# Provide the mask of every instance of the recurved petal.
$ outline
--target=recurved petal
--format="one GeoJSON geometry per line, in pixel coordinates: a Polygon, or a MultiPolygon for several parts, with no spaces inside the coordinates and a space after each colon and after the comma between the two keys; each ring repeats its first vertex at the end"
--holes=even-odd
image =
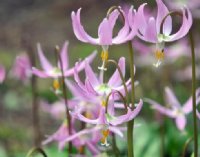
{"type": "Polygon", "coordinates": [[[148,41],[154,43],[156,43],[158,41],[157,38],[157,37],[156,22],[154,18],[152,17],[151,17],[148,22],[148,26],[145,31],[144,38],[148,41]]]}
{"type": "MultiPolygon", "coordinates": [[[[192,105],[193,107],[192,102],[192,97],[190,97],[183,106],[183,108],[182,109],[185,114],[189,114],[192,110],[192,105]]],[[[200,102],[200,89],[199,87],[196,91],[196,104],[197,106],[200,102]]]]}
{"type": "MultiPolygon", "coordinates": [[[[60,53],[63,67],[64,71],[68,69],[69,65],[68,52],[68,48],[69,42],[66,41],[64,44],[60,53]]],[[[59,65],[60,67],[60,64],[59,65]]]]}
{"type": "Polygon", "coordinates": [[[169,87],[165,87],[165,96],[167,104],[168,106],[169,104],[172,108],[176,108],[180,109],[181,107],[180,103],[177,99],[174,93],[169,87]]]}
{"type": "Polygon", "coordinates": [[[136,19],[138,22],[138,29],[141,34],[144,34],[147,27],[147,20],[144,14],[144,7],[145,7],[147,3],[145,3],[141,5],[140,6],[138,9],[137,15],[137,19],[136,19]]]}
{"type": "MultiPolygon", "coordinates": [[[[163,0],[156,0],[157,6],[158,8],[157,13],[156,24],[157,32],[159,33],[161,32],[160,28],[161,30],[161,24],[164,18],[169,12],[168,8],[165,5],[162,1],[163,0]]],[[[168,16],[165,21],[163,25],[163,34],[168,36],[171,33],[172,29],[172,20],[171,16],[168,16]]]]}
{"type": "Polygon", "coordinates": [[[172,34],[174,35],[170,35],[164,40],[167,41],[174,41],[179,39],[185,36],[189,31],[192,25],[192,15],[188,8],[184,8],[183,10],[182,8],[182,24],[180,28],[177,32],[178,33],[172,34]],[[186,15],[187,13],[187,17],[186,15]]]}
{"type": "Polygon", "coordinates": [[[53,67],[52,66],[44,55],[44,54],[41,48],[41,46],[38,42],[37,46],[39,58],[41,66],[45,71],[49,71],[53,69],[53,67]]]}
{"type": "Polygon", "coordinates": [[[145,97],[145,102],[146,102],[152,105],[152,108],[155,109],[161,113],[171,118],[175,118],[176,116],[173,111],[173,110],[167,108],[162,106],[163,105],[159,104],[153,100],[146,98],[145,97]]]}
{"type": "Polygon", "coordinates": [[[82,25],[80,19],[80,13],[81,9],[82,8],[78,9],[77,14],[74,12],[72,12],[71,16],[72,20],[72,24],[75,36],[81,41],[83,42],[87,42],[88,44],[88,42],[92,44],[97,44],[98,42],[98,40],[94,38],[93,38],[87,34],[82,25]]]}
{"type": "Polygon", "coordinates": [[[110,24],[107,18],[104,18],[102,22],[100,23],[98,31],[99,43],[101,45],[112,45],[112,37],[113,29],[110,24]]]}
{"type": "Polygon", "coordinates": [[[32,74],[33,74],[41,78],[45,78],[52,77],[46,73],[46,72],[38,70],[37,68],[33,67],[32,70],[32,74]]]}
{"type": "Polygon", "coordinates": [[[181,115],[177,117],[175,121],[176,121],[176,125],[179,130],[182,131],[184,130],[186,125],[186,120],[187,122],[185,115],[181,115]]]}
{"type": "Polygon", "coordinates": [[[87,60],[85,62],[85,74],[91,84],[94,88],[100,85],[99,80],[98,80],[96,75],[89,64],[87,60]]]}
{"type": "MultiPolygon", "coordinates": [[[[112,87],[117,87],[117,86],[121,85],[122,80],[121,79],[118,69],[117,68],[111,77],[108,82],[108,85],[112,87]]],[[[123,77],[125,76],[125,58],[123,57],[121,57],[118,62],[118,66],[120,67],[123,77]]]]}

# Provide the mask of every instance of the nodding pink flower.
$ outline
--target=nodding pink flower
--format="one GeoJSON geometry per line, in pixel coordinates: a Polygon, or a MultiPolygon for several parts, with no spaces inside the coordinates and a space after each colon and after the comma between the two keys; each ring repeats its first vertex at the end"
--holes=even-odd
{"type": "Polygon", "coordinates": [[[115,26],[116,22],[120,15],[119,11],[116,9],[106,17],[103,20],[100,24],[98,30],[98,38],[94,38],[87,34],[82,25],[80,20],[80,16],[81,8],[75,13],[76,12],[72,12],[71,16],[72,20],[72,23],[75,36],[81,41],[83,42],[102,46],[103,50],[102,51],[101,57],[103,62],[102,67],[100,67],[101,70],[105,70],[105,62],[108,58],[108,50],[109,46],[115,44],[119,44],[124,43],[132,39],[136,34],[137,27],[135,20],[132,21],[132,24],[130,29],[128,19],[130,15],[133,20],[133,16],[132,12],[133,8],[132,6],[129,11],[129,16],[127,17],[121,8],[119,8],[124,18],[124,25],[119,31],[117,35],[118,36],[113,37],[113,30],[115,26]]]}
{"type": "Polygon", "coordinates": [[[157,6],[157,16],[156,18],[152,16],[150,17],[145,16],[144,12],[144,8],[146,4],[146,3],[141,5],[138,9],[138,10],[136,18],[138,22],[138,32],[137,36],[141,39],[148,42],[152,43],[156,43],[157,47],[155,54],[156,60],[157,58],[157,63],[153,64],[157,67],[161,64],[161,62],[164,58],[164,46],[165,42],[171,42],[179,39],[183,37],[187,34],[190,29],[192,25],[192,17],[191,13],[188,8],[183,8],[182,11],[182,24],[180,28],[176,33],[172,34],[172,17],[169,15],[164,22],[162,27],[163,18],[164,20],[165,16],[169,14],[169,10],[168,9],[162,1],[163,0],[156,0],[157,6]]]}
{"type": "Polygon", "coordinates": [[[6,72],[4,66],[0,65],[0,83],[1,83],[5,80],[6,72]]]}
{"type": "MultiPolygon", "coordinates": [[[[110,78],[107,83],[103,82],[103,77],[101,74],[98,76],[96,76],[96,75],[89,64],[87,60],[85,62],[85,76],[86,76],[84,84],[80,79],[78,73],[78,71],[76,70],[79,63],[76,63],[74,75],[74,78],[77,83],[82,90],[94,96],[99,96],[108,95],[112,90],[116,90],[121,92],[121,93],[125,94],[124,87],[122,84],[122,79],[121,81],[120,75],[117,69],[116,70],[110,78]]],[[[123,57],[122,56],[119,60],[118,65],[122,72],[124,78],[125,75],[125,58],[123,57]]],[[[130,89],[131,80],[132,79],[128,79],[128,80],[126,83],[126,84],[130,89]]]]}
{"type": "MultiPolygon", "coordinates": [[[[176,125],[179,130],[182,131],[184,130],[187,122],[186,117],[186,115],[190,113],[192,110],[192,97],[191,97],[181,106],[180,102],[177,99],[173,91],[168,87],[166,87],[165,90],[166,102],[169,107],[169,108],[162,105],[153,100],[149,99],[146,99],[145,101],[151,104],[153,109],[155,109],[159,111],[161,113],[171,118],[175,119],[176,125]]],[[[200,101],[200,89],[199,87],[196,91],[196,98],[197,96],[196,105],[197,103],[197,106],[200,101]]]]}
{"type": "Polygon", "coordinates": [[[17,56],[14,64],[12,68],[11,73],[12,77],[13,77],[19,80],[24,81],[31,75],[31,64],[29,58],[26,54],[22,54],[18,56],[17,56]]]}
{"type": "MultiPolygon", "coordinates": [[[[60,65],[61,65],[59,61],[58,60],[58,65],[54,66],[50,63],[44,55],[44,54],[41,48],[40,44],[37,45],[38,51],[38,53],[40,61],[41,66],[43,69],[43,71],[40,70],[34,67],[32,69],[32,73],[38,76],[38,77],[45,78],[52,78],[56,79],[62,76],[61,69],[60,70],[60,65]]],[[[64,72],[64,76],[66,77],[71,76],[74,74],[74,68],[69,68],[69,64],[68,49],[68,42],[65,42],[61,50],[60,54],[62,62],[64,72]]],[[[90,62],[94,59],[94,58],[96,55],[96,51],[94,51],[91,55],[87,57],[89,63],[90,62]]],[[[83,69],[84,67],[84,62],[82,61],[79,65],[77,69],[79,71],[83,69]]]]}

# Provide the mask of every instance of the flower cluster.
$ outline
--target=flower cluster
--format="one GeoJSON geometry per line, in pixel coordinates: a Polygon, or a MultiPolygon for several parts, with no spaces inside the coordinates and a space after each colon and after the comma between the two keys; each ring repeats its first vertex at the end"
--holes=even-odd
{"type": "MultiPolygon", "coordinates": [[[[156,0],[157,8],[157,12],[155,16],[149,12],[145,13],[147,3],[142,4],[136,9],[132,6],[125,9],[119,6],[110,8],[107,15],[100,23],[98,29],[98,37],[91,37],[85,30],[81,22],[81,8],[71,13],[73,31],[77,39],[84,43],[101,46],[101,66],[92,65],[98,51],[94,51],[88,56],[75,62],[71,68],[69,62],[70,61],[68,49],[69,44],[67,40],[60,50],[57,45],[55,49],[55,58],[56,64],[54,65],[47,59],[39,43],[37,45],[37,50],[40,63],[41,69],[32,66],[29,56],[23,54],[17,57],[11,72],[12,76],[18,80],[24,81],[33,76],[37,76],[43,79],[52,79],[52,85],[51,89],[59,100],[51,104],[44,101],[41,105],[43,110],[56,119],[62,121],[61,125],[56,132],[49,136],[42,142],[43,146],[55,140],[58,144],[59,149],[63,149],[68,145],[69,149],[69,153],[72,153],[70,147],[74,146],[79,154],[84,154],[84,150],[87,148],[93,156],[99,155],[101,151],[110,148],[111,140],[116,135],[122,138],[125,136],[124,132],[127,131],[128,141],[128,155],[131,157],[133,129],[134,125],[133,121],[140,113],[143,107],[143,101],[140,96],[136,96],[135,87],[138,83],[135,79],[136,67],[134,63],[132,46],[143,55],[137,61],[146,66],[151,61],[150,56],[146,57],[148,61],[144,61],[144,57],[149,51],[154,52],[154,60],[156,60],[153,67],[159,67],[166,56],[170,62],[174,62],[181,56],[188,56],[188,54],[181,52],[189,47],[183,46],[180,53],[172,52],[177,50],[174,45],[166,47],[165,43],[177,41],[187,35],[193,23],[192,14],[186,6],[179,11],[170,12],[162,0],[156,0]],[[113,45],[119,45],[125,43],[129,43],[130,53],[130,61],[128,64],[125,57],[121,56],[117,62],[109,58],[110,51],[109,47],[113,45]],[[172,31],[173,25],[176,21],[171,20],[173,15],[177,15],[181,17],[181,25],[177,32],[172,31]],[[117,32],[114,30],[117,24],[117,20],[123,22],[122,27],[117,32]],[[114,71],[110,77],[107,72],[111,69],[109,64],[115,65],[114,71]],[[148,47],[140,42],[142,41],[148,43],[155,45],[148,47]],[[125,67],[129,64],[130,73],[127,74],[127,67],[125,67]]],[[[165,86],[166,107],[151,99],[145,98],[145,102],[150,103],[152,108],[169,117],[175,119],[178,130],[183,131],[186,126],[187,120],[186,116],[193,111],[194,102],[197,106],[200,101],[200,89],[196,89],[196,103],[192,97],[182,106],[171,89],[165,86]]],[[[4,81],[6,72],[4,67],[0,64],[0,84],[4,81]]],[[[196,115],[200,120],[200,113],[196,110],[196,115]]],[[[180,45],[186,45],[184,40],[180,45]]]]}

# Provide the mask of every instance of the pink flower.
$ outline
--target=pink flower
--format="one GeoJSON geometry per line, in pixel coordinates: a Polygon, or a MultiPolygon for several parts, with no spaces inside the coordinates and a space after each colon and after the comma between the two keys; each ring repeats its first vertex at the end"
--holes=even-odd
{"type": "MultiPolygon", "coordinates": [[[[58,60],[58,65],[55,66],[55,67],[48,61],[44,55],[42,50],[40,44],[37,45],[39,58],[40,60],[41,66],[43,69],[43,71],[36,69],[38,68],[33,67],[31,72],[39,77],[44,78],[57,78],[62,76],[60,67],[60,63],[58,60]]],[[[64,75],[65,77],[72,76],[74,73],[74,68],[69,68],[69,63],[68,58],[69,60],[68,54],[68,50],[67,52],[68,46],[68,42],[65,42],[62,48],[60,53],[63,65],[64,71],[64,75]]],[[[94,51],[91,55],[87,57],[88,61],[91,62],[94,58],[96,55],[96,51],[94,51]]],[[[84,67],[84,62],[81,62],[78,67],[78,71],[82,70],[84,67]]]]}
{"type": "MultiPolygon", "coordinates": [[[[133,38],[133,37],[136,33],[136,27],[131,29],[129,28],[128,21],[122,9],[121,11],[125,18],[124,25],[120,30],[118,33],[119,34],[115,37],[113,37],[113,30],[117,20],[119,16],[119,12],[117,9],[112,12],[108,17],[104,18],[102,22],[100,24],[98,30],[98,38],[94,38],[88,35],[84,29],[82,25],[80,19],[80,17],[81,7],[76,13],[74,12],[71,13],[73,29],[76,36],[80,41],[97,45],[100,45],[105,47],[114,44],[120,44],[125,42],[133,38]]],[[[129,12],[130,13],[132,13],[132,7],[129,12]]]]}
{"type": "Polygon", "coordinates": [[[29,59],[27,55],[26,54],[22,54],[18,56],[17,56],[14,64],[11,71],[11,74],[14,78],[24,81],[31,75],[31,64],[29,59]]]}
{"type": "MultiPolygon", "coordinates": [[[[164,107],[160,104],[155,101],[150,99],[146,99],[145,101],[151,104],[153,108],[157,110],[161,113],[171,118],[175,119],[176,125],[179,130],[183,131],[185,128],[187,122],[186,117],[186,115],[190,113],[192,110],[192,97],[191,97],[181,106],[180,102],[177,99],[175,95],[172,90],[168,87],[166,87],[165,90],[166,101],[167,105],[169,105],[170,108],[164,107]]],[[[196,103],[197,105],[200,101],[200,89],[199,87],[196,91],[196,96],[197,98],[196,103]]]]}
{"type": "Polygon", "coordinates": [[[2,83],[5,79],[6,73],[5,69],[1,64],[0,67],[0,83],[2,83]]]}
{"type": "Polygon", "coordinates": [[[148,17],[144,14],[144,8],[146,4],[146,3],[141,5],[138,10],[136,18],[138,22],[138,31],[137,36],[141,39],[148,42],[155,43],[157,44],[157,49],[155,53],[156,58],[158,63],[154,64],[157,68],[161,63],[161,62],[164,58],[164,46],[165,42],[171,42],[179,39],[183,37],[187,34],[190,29],[192,25],[192,17],[191,13],[188,8],[183,8],[182,11],[182,24],[180,28],[176,33],[172,34],[172,17],[168,16],[162,26],[162,22],[165,17],[165,16],[169,14],[169,10],[168,9],[162,1],[163,0],[156,0],[157,6],[158,7],[157,12],[157,16],[156,18],[152,16],[148,17]]]}
{"type": "Polygon", "coordinates": [[[137,25],[135,19],[134,20],[135,15],[135,11],[133,11],[133,7],[131,7],[127,17],[121,8],[119,8],[124,18],[124,25],[119,31],[117,35],[118,36],[113,37],[113,30],[117,20],[120,14],[118,10],[116,9],[109,15],[105,18],[103,20],[100,24],[98,30],[98,38],[94,38],[87,34],[82,25],[80,19],[80,14],[81,8],[75,13],[73,11],[71,15],[72,19],[72,23],[75,36],[81,41],[83,42],[92,44],[97,45],[101,45],[103,50],[102,51],[101,55],[102,61],[102,66],[98,68],[101,70],[106,70],[105,67],[105,63],[108,59],[108,49],[110,45],[117,44],[121,44],[133,39],[137,32],[137,25]],[[129,27],[129,23],[128,18],[132,19],[131,23],[131,27],[129,27]]]}

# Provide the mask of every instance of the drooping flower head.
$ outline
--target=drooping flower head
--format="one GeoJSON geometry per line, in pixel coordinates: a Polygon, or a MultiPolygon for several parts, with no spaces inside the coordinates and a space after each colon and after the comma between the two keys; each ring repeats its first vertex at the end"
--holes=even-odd
{"type": "MultiPolygon", "coordinates": [[[[72,12],[71,16],[72,18],[72,23],[75,36],[81,41],[83,42],[102,46],[102,52],[101,56],[103,63],[102,67],[100,67],[100,69],[105,70],[105,62],[108,58],[108,47],[111,45],[116,44],[120,44],[124,43],[129,40],[130,40],[135,36],[137,28],[136,25],[137,27],[135,20],[131,22],[133,23],[133,24],[131,28],[129,26],[128,19],[121,8],[119,7],[120,8],[116,9],[109,14],[108,15],[108,16],[103,19],[99,26],[98,31],[98,38],[94,38],[87,34],[82,25],[80,20],[80,16],[81,8],[75,13],[76,12],[72,12]],[[113,32],[116,22],[116,21],[119,17],[120,13],[123,16],[124,20],[124,25],[119,31],[117,35],[118,36],[113,37],[113,32]]],[[[132,6],[129,12],[130,16],[134,16],[132,15],[131,14],[133,9],[132,6]]]]}
{"type": "MultiPolygon", "coordinates": [[[[62,63],[64,76],[65,77],[73,76],[74,72],[74,67],[70,68],[69,69],[69,64],[68,47],[68,42],[65,42],[60,52],[60,56],[61,62],[58,58],[57,65],[53,66],[47,59],[44,54],[41,48],[40,44],[37,45],[39,58],[41,66],[43,70],[43,71],[38,69],[34,67],[32,69],[32,73],[42,78],[54,78],[53,85],[54,90],[59,92],[60,84],[58,79],[62,77],[61,65],[62,63]]],[[[96,52],[95,50],[92,54],[87,57],[88,62],[91,62],[94,58],[96,56],[96,52]]],[[[78,66],[77,70],[80,71],[84,68],[84,61],[81,61],[79,65],[78,66]]]]}
{"type": "MultiPolygon", "coordinates": [[[[181,107],[181,104],[177,99],[173,91],[168,87],[166,87],[165,90],[166,102],[169,107],[165,107],[162,105],[153,100],[149,99],[146,99],[146,103],[147,102],[153,106],[151,107],[157,110],[161,113],[171,118],[175,119],[176,125],[179,130],[183,131],[185,128],[187,122],[186,115],[187,115],[192,112],[192,97],[190,97],[181,107]]],[[[196,91],[196,98],[197,96],[196,102],[197,106],[200,101],[200,89],[199,87],[196,91]]]]}
{"type": "Polygon", "coordinates": [[[152,16],[148,17],[144,14],[144,8],[146,5],[146,3],[141,5],[138,9],[137,15],[138,27],[138,34],[137,34],[139,38],[147,42],[155,43],[157,46],[155,53],[155,56],[157,60],[157,63],[153,64],[157,67],[161,64],[161,62],[164,58],[164,48],[165,42],[171,42],[179,39],[183,37],[187,34],[190,29],[192,25],[192,17],[191,13],[188,8],[183,8],[182,11],[182,23],[180,28],[176,33],[172,34],[172,18],[168,9],[162,1],[163,0],[156,0],[157,6],[157,16],[156,18],[152,16]]]}

